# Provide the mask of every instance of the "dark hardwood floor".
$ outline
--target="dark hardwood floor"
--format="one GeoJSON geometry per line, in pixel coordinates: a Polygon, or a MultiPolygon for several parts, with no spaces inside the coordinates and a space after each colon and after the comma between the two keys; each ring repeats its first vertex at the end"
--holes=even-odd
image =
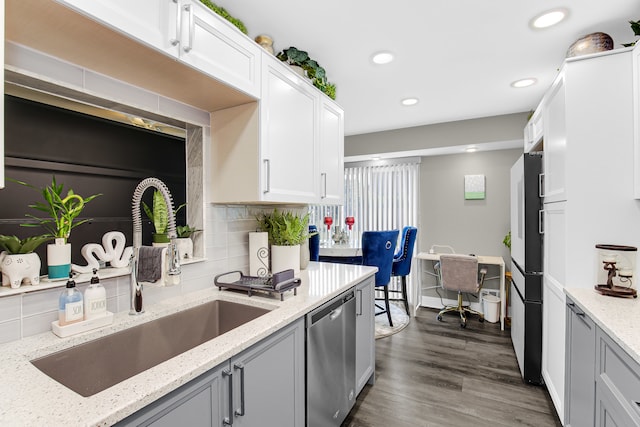
{"type": "Polygon", "coordinates": [[[395,335],[376,340],[376,384],[365,387],[342,427],[374,427],[391,426],[395,427],[500,426],[562,426],[545,387],[526,384],[521,378],[508,330],[500,331],[499,323],[480,323],[475,315],[469,318],[466,329],[459,327],[459,318],[454,314],[446,314],[442,323],[436,320],[437,310],[422,308],[405,329],[395,335]]]}

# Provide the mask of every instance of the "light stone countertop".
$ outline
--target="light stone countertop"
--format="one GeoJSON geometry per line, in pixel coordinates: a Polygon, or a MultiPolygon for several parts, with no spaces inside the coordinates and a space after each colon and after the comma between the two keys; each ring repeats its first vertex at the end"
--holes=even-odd
{"type": "Polygon", "coordinates": [[[286,292],[282,302],[278,296],[268,296],[263,293],[250,296],[234,291],[221,291],[214,285],[209,289],[170,299],[145,307],[145,313],[139,316],[129,316],[127,312],[116,313],[113,325],[61,339],[49,332],[1,345],[0,395],[4,397],[0,409],[0,426],[106,426],[111,425],[144,407],[155,400],[204,373],[303,316],[310,311],[374,274],[378,269],[366,266],[312,262],[301,273],[302,282],[295,297],[292,291],[286,292]],[[264,315],[90,397],[83,397],[50,378],[29,362],[34,359],[95,339],[114,332],[216,299],[220,299],[273,309],[264,315]]]}
{"type": "Polygon", "coordinates": [[[640,298],[624,298],[605,296],[592,289],[584,288],[566,288],[565,292],[576,304],[580,308],[606,333],[630,355],[634,360],[640,364],[640,298]]]}

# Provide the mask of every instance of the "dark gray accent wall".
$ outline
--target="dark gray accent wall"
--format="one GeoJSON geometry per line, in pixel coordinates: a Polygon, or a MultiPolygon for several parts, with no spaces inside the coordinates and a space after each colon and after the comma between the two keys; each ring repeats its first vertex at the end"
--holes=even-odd
{"type": "MultiPolygon", "coordinates": [[[[5,95],[5,176],[40,188],[50,185],[54,174],[58,184],[64,184],[64,195],[70,189],[84,197],[99,193],[103,195],[88,203],[78,219],[92,220],[73,229],[69,241],[72,245],[72,263],[87,265],[80,252],[85,243],[101,243],[102,236],[108,231],[120,231],[124,233],[130,246],[132,236],[131,200],[135,188],[142,179],[152,176],[159,178],[169,186],[176,207],[186,201],[186,151],[184,139],[110,121],[16,97],[5,95]]],[[[21,238],[44,233],[44,228],[21,228],[20,223],[32,222],[25,214],[46,218],[46,214],[28,207],[34,203],[43,200],[41,193],[8,180],[4,189],[0,190],[0,234],[15,235],[21,238]]],[[[152,226],[143,213],[143,244],[151,245],[152,226]]],[[[46,274],[46,244],[37,249],[42,262],[41,274],[46,274]]],[[[143,200],[151,207],[153,191],[148,190],[143,200]]],[[[184,210],[180,211],[178,223],[185,224],[184,210]]]]}

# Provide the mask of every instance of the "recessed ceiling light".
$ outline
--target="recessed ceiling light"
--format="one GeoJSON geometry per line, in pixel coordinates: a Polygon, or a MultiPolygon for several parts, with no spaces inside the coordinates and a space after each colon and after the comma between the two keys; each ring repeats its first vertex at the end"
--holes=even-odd
{"type": "Polygon", "coordinates": [[[530,23],[532,27],[537,29],[546,28],[557,24],[563,20],[568,16],[568,10],[563,8],[559,8],[544,12],[541,14],[533,18],[530,23]]]}
{"type": "Polygon", "coordinates": [[[464,150],[469,153],[476,152],[478,150],[477,146],[475,146],[471,145],[473,146],[469,146],[464,150]]]}
{"type": "Polygon", "coordinates": [[[406,98],[401,101],[404,106],[410,106],[414,105],[418,103],[418,99],[416,98],[406,98]]]}
{"type": "Polygon", "coordinates": [[[385,51],[386,52],[379,52],[373,55],[372,57],[372,61],[376,64],[386,64],[392,62],[394,58],[393,54],[385,51]]]}
{"type": "Polygon", "coordinates": [[[525,78],[512,82],[511,85],[512,87],[517,88],[522,88],[527,87],[533,85],[537,82],[537,79],[533,78],[525,78]]]}

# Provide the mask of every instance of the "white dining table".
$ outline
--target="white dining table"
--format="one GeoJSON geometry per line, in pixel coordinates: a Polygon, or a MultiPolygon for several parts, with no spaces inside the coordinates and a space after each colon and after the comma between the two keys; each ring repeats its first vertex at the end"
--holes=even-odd
{"type": "Polygon", "coordinates": [[[321,243],[319,249],[319,256],[344,257],[355,257],[362,256],[362,249],[359,245],[341,244],[326,244],[321,243]]]}

